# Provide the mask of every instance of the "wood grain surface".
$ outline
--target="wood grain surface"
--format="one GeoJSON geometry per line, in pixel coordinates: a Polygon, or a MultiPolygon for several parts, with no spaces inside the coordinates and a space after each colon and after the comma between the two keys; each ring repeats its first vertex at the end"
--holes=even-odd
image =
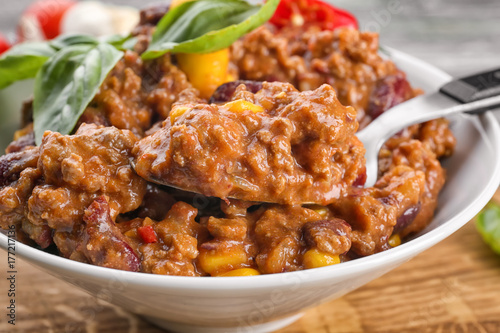
{"type": "MultiPolygon", "coordinates": [[[[278,332],[285,333],[418,332],[457,332],[500,333],[500,256],[495,254],[483,243],[472,222],[451,237],[388,274],[341,298],[308,311],[301,320],[278,332]]],[[[352,10],[360,19],[361,27],[380,28],[382,43],[409,53],[433,64],[454,75],[465,75],[479,70],[500,67],[500,0],[369,0],[337,0],[336,4],[352,10]],[[400,6],[398,13],[384,18],[384,13],[394,1],[400,6]]],[[[107,333],[158,333],[162,331],[124,310],[99,301],[83,292],[23,262],[18,265],[18,319],[15,327],[6,324],[5,310],[8,286],[5,277],[7,259],[4,251],[0,251],[0,333],[59,333],[66,332],[107,333]]],[[[0,0],[0,31],[11,34],[19,15],[30,0],[0,0]]],[[[114,3],[140,6],[146,2],[139,0],[115,0],[114,3]]],[[[496,200],[500,203],[500,192],[496,200]]]]}

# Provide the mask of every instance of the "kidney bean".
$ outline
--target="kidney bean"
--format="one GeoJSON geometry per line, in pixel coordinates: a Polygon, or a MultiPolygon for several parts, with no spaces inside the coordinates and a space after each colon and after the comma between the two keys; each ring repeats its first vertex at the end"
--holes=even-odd
{"type": "Polygon", "coordinates": [[[254,81],[240,80],[229,82],[224,84],[217,88],[217,89],[212,96],[209,103],[222,103],[231,101],[232,98],[235,92],[237,87],[242,84],[246,86],[247,90],[253,93],[256,93],[263,88],[262,82],[254,81]]]}

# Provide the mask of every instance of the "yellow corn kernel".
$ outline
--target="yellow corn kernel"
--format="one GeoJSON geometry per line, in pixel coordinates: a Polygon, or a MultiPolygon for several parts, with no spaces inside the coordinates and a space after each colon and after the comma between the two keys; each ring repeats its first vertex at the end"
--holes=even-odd
{"type": "Polygon", "coordinates": [[[130,238],[135,238],[137,237],[137,233],[136,229],[132,229],[124,233],[124,235],[130,238]]]}
{"type": "Polygon", "coordinates": [[[307,205],[304,207],[313,210],[321,216],[322,218],[327,219],[329,216],[330,211],[329,210],[327,207],[319,205],[307,205]]]}
{"type": "Polygon", "coordinates": [[[177,55],[177,60],[180,68],[187,76],[189,81],[194,87],[200,91],[201,97],[206,99],[210,98],[217,88],[224,83],[228,82],[229,56],[229,50],[228,48],[211,53],[201,54],[188,54],[182,53],[177,55]]]}
{"type": "Polygon", "coordinates": [[[198,259],[201,267],[204,271],[212,275],[216,275],[216,273],[225,270],[230,270],[238,266],[247,262],[247,256],[245,252],[241,250],[224,253],[214,253],[213,251],[205,252],[201,252],[198,259]]]}
{"type": "Polygon", "coordinates": [[[241,100],[237,100],[223,104],[225,105],[223,106],[230,110],[229,111],[236,113],[241,113],[245,111],[251,111],[255,113],[259,113],[264,111],[264,110],[261,106],[253,104],[253,103],[243,100],[239,99],[241,100]]]}
{"type": "Polygon", "coordinates": [[[391,247],[396,247],[400,245],[401,245],[401,239],[399,235],[400,234],[394,234],[389,238],[388,243],[391,247]]]}
{"type": "Polygon", "coordinates": [[[179,6],[184,3],[191,1],[193,0],[172,0],[170,6],[171,10],[172,9],[176,7],[179,6]]]}
{"type": "Polygon", "coordinates": [[[189,106],[174,106],[170,112],[169,115],[171,123],[172,124],[180,117],[189,110],[192,108],[189,106]]]}
{"type": "Polygon", "coordinates": [[[338,255],[334,255],[321,251],[316,248],[307,251],[304,255],[303,259],[303,263],[304,267],[308,269],[315,268],[323,267],[333,265],[340,263],[340,259],[338,255]]]}
{"type": "Polygon", "coordinates": [[[243,268],[234,270],[218,275],[218,276],[225,277],[247,276],[255,276],[260,275],[259,271],[256,270],[251,268],[243,268]]]}

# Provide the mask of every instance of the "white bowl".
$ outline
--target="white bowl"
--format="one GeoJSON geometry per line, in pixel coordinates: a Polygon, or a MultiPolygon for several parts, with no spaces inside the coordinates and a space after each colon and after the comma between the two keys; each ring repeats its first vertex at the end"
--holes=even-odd
{"type": "MultiPolygon", "coordinates": [[[[500,132],[499,125],[490,113],[480,117],[461,116],[453,120],[453,125],[458,141],[456,153],[445,162],[448,172],[448,180],[440,197],[440,203],[435,219],[418,237],[396,248],[374,255],[333,266],[317,269],[280,274],[245,277],[202,278],[165,276],[120,271],[84,264],[46,253],[22,244],[16,244],[16,254],[51,274],[85,290],[91,294],[142,316],[161,327],[178,332],[268,332],[290,324],[306,309],[339,297],[386,273],[447,237],[473,218],[489,200],[500,183],[500,132]]],[[[407,72],[412,83],[429,91],[435,90],[450,79],[448,75],[429,65],[399,52],[391,50],[391,56],[400,67],[407,72]]],[[[7,237],[0,234],[0,247],[7,249],[7,237]]]]}

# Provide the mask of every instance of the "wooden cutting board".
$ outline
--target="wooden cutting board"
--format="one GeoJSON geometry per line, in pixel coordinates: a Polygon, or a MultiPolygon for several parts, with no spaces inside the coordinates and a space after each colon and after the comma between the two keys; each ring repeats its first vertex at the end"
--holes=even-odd
{"type": "MultiPolygon", "coordinates": [[[[500,256],[496,255],[484,244],[476,230],[474,223],[470,223],[449,238],[386,275],[341,298],[306,312],[303,318],[278,333],[425,332],[455,332],[500,333],[500,256]]],[[[8,283],[4,277],[0,281],[0,332],[19,333],[57,333],[61,332],[110,333],[158,333],[163,332],[139,318],[119,308],[97,300],[83,292],[21,261],[18,266],[17,294],[18,314],[16,327],[6,324],[5,308],[8,304],[7,295],[8,283]]],[[[7,269],[7,257],[4,251],[0,251],[0,276],[4,276],[7,269]]],[[[495,199],[500,203],[500,191],[495,199]]]]}

